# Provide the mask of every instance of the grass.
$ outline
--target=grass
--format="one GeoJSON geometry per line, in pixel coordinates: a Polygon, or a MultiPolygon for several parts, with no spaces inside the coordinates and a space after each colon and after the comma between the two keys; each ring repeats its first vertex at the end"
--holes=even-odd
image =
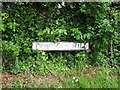
{"type": "Polygon", "coordinates": [[[86,67],[88,68],[78,69],[71,69],[64,71],[66,70],[62,71],[54,71],[50,73],[45,74],[43,75],[44,74],[34,75],[34,76],[31,74],[30,73],[25,75],[21,74],[21,77],[19,74],[17,77],[17,74],[15,79],[14,77],[14,80],[6,87],[11,88],[118,88],[118,70],[116,68],[104,67],[86,67]],[[29,75],[31,76],[28,76],[29,75]]]}

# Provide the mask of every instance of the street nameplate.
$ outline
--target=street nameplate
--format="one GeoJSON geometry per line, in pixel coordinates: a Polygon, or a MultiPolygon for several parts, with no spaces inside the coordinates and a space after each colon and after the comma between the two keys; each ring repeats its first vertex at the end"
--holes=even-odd
{"type": "Polygon", "coordinates": [[[67,42],[59,42],[55,43],[51,42],[33,42],[32,49],[34,50],[38,50],[51,51],[62,51],[75,50],[85,50],[89,49],[89,43],[83,44],[85,43],[81,43],[67,42]]]}

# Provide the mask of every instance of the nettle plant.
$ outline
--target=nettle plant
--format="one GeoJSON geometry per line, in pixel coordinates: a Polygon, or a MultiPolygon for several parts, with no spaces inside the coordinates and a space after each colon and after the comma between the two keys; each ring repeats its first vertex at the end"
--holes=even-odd
{"type": "MultiPolygon", "coordinates": [[[[110,57],[111,53],[110,49],[111,37],[113,37],[117,34],[119,34],[119,32],[117,31],[115,26],[118,25],[118,21],[116,21],[119,15],[118,11],[117,10],[112,8],[111,3],[90,3],[92,2],[86,3],[72,3],[74,2],[69,3],[65,3],[65,6],[62,6],[62,8],[58,8],[58,4],[62,4],[59,2],[54,2],[38,3],[32,2],[27,3],[23,2],[25,3],[3,3],[2,14],[1,12],[2,18],[2,24],[3,22],[2,29],[3,51],[3,70],[8,71],[15,73],[29,70],[33,72],[34,73],[44,72],[48,70],[49,69],[49,65],[54,68],[50,68],[52,71],[52,69],[56,69],[55,67],[62,65],[65,67],[71,68],[76,67],[80,67],[80,65],[82,65],[77,63],[101,64],[107,64],[108,61],[111,60],[110,57]],[[55,42],[63,41],[74,42],[85,42],[83,43],[89,42],[90,46],[90,50],[88,51],[76,51],[72,52],[72,51],[61,52],[47,51],[48,52],[42,51],[32,51],[32,42],[34,42],[35,41],[40,42],[44,41],[55,42]],[[10,67],[6,67],[10,63],[10,67]]],[[[117,42],[116,47],[120,46],[117,42]]]]}

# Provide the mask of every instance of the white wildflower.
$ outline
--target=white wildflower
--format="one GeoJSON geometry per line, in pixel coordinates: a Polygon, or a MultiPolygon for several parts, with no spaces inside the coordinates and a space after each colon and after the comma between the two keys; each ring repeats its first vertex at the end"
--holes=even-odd
{"type": "Polygon", "coordinates": [[[74,83],[74,81],[71,82],[74,83]]]}
{"type": "Polygon", "coordinates": [[[77,78],[73,77],[73,81],[74,80],[77,78]]]}
{"type": "Polygon", "coordinates": [[[76,79],[75,82],[78,82],[78,79],[76,79]]]}

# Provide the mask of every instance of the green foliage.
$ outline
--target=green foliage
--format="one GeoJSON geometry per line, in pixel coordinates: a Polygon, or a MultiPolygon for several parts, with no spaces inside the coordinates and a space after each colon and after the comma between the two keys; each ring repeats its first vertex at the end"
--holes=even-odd
{"type": "Polygon", "coordinates": [[[17,73],[23,71],[30,71],[34,73],[48,72],[51,70],[57,70],[64,67],[69,68],[75,68],[81,67],[82,63],[95,64],[107,64],[111,57],[110,45],[111,41],[110,41],[112,36],[113,37],[112,39],[114,43],[113,51],[114,53],[114,58],[116,62],[119,62],[120,55],[119,54],[119,35],[119,10],[114,9],[111,5],[111,3],[90,3],[92,2],[86,3],[64,3],[66,4],[62,8],[58,8],[58,4],[60,4],[59,2],[51,3],[52,2],[46,3],[27,3],[23,2],[25,3],[3,3],[3,7],[1,15],[2,17],[2,24],[3,22],[2,28],[3,50],[3,63],[4,67],[3,70],[7,70],[11,72],[12,73],[17,73]],[[32,48],[32,42],[36,42],[35,41],[39,42],[46,41],[55,42],[64,41],[81,42],[85,42],[83,43],[89,42],[90,44],[90,50],[88,51],[60,52],[56,51],[56,52],[33,51],[32,48]],[[11,65],[8,68],[7,65],[11,65]]]}
{"type": "Polygon", "coordinates": [[[3,56],[4,60],[3,63],[3,67],[7,68],[5,69],[7,70],[11,69],[10,70],[15,66],[13,65],[17,65],[18,61],[19,54],[20,50],[20,47],[16,44],[11,43],[13,42],[4,41],[3,44],[3,53],[4,51],[3,56]],[[8,62],[9,62],[9,63],[8,64],[8,62]]]}

